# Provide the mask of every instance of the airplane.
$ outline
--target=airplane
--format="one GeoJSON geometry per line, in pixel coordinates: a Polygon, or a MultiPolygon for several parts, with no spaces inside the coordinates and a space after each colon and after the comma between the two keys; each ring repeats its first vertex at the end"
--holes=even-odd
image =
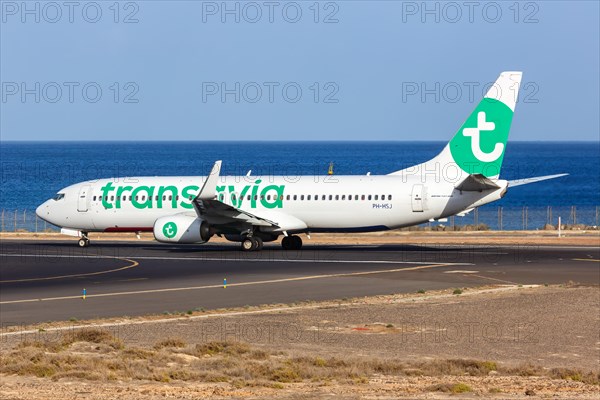
{"type": "Polygon", "coordinates": [[[89,232],[153,232],[155,240],[163,243],[194,244],[206,243],[215,235],[240,243],[243,251],[262,250],[263,243],[275,241],[282,235],[281,246],[286,250],[300,250],[303,240],[297,235],[318,232],[369,232],[395,229],[443,219],[455,215],[463,215],[475,208],[503,198],[509,188],[568,175],[560,174],[508,181],[499,177],[523,72],[506,71],[502,73],[450,141],[436,157],[421,164],[384,175],[318,176],[303,176],[293,179],[283,176],[220,176],[221,161],[216,161],[208,177],[193,176],[114,178],[86,181],[66,187],[37,208],[36,213],[42,219],[61,228],[61,233],[79,238],[79,247],[89,246],[89,232]]]}

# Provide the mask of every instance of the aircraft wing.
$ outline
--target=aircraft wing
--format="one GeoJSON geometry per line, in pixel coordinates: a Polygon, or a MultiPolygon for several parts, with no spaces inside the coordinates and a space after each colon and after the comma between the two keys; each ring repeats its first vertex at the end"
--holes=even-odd
{"type": "Polygon", "coordinates": [[[193,203],[198,216],[203,218],[213,225],[219,225],[235,223],[245,223],[258,226],[280,227],[275,222],[250,213],[232,206],[226,204],[216,199],[210,199],[204,200],[196,199],[193,203]]]}
{"type": "Polygon", "coordinates": [[[256,226],[260,226],[279,227],[278,224],[270,220],[258,216],[224,203],[216,199],[216,187],[220,174],[222,160],[218,160],[214,165],[204,184],[196,197],[192,202],[198,216],[204,218],[210,223],[216,225],[222,225],[236,223],[244,223],[256,226]]]}
{"type": "Polygon", "coordinates": [[[564,173],[560,174],[536,177],[520,179],[508,181],[508,187],[514,187],[542,181],[556,178],[569,175],[570,174],[564,173]]]}

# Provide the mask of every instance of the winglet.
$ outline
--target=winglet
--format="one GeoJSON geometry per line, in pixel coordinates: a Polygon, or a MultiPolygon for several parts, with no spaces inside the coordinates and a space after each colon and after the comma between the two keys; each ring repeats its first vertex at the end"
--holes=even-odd
{"type": "Polygon", "coordinates": [[[199,192],[195,200],[208,200],[213,199],[216,195],[216,187],[220,174],[221,165],[222,161],[218,159],[215,163],[201,190],[199,192]]]}

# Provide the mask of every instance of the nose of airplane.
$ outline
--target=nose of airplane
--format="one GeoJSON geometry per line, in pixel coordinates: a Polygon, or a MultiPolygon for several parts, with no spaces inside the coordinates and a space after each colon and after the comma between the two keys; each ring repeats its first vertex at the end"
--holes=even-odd
{"type": "Polygon", "coordinates": [[[49,209],[48,201],[47,201],[38,206],[36,210],[36,215],[40,218],[44,220],[47,220],[49,209]]]}

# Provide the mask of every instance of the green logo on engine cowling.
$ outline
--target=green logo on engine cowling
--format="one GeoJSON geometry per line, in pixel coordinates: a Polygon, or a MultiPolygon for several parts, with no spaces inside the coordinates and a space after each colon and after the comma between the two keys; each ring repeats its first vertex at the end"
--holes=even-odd
{"type": "Polygon", "coordinates": [[[169,222],[164,225],[162,230],[165,237],[170,238],[172,238],[176,236],[177,232],[177,225],[173,222],[169,222]]]}
{"type": "MultiPolygon", "coordinates": [[[[101,189],[102,193],[99,199],[106,209],[120,209],[125,204],[131,203],[136,209],[156,208],[160,209],[165,207],[190,209],[194,208],[192,202],[198,194],[200,187],[196,185],[189,185],[182,188],[180,192],[178,187],[173,185],[161,186],[113,186],[113,182],[108,182],[101,189]]],[[[245,206],[256,209],[259,205],[265,208],[282,208],[285,185],[273,185],[261,186],[262,180],[258,179],[251,185],[238,186],[238,185],[216,186],[216,194],[218,200],[238,208],[245,206]]]]}
{"type": "Polygon", "coordinates": [[[503,102],[490,98],[484,98],[461,127],[459,131],[450,142],[450,148],[454,161],[466,172],[470,174],[481,174],[487,177],[498,176],[503,159],[506,144],[513,115],[513,111],[503,102]]]}

